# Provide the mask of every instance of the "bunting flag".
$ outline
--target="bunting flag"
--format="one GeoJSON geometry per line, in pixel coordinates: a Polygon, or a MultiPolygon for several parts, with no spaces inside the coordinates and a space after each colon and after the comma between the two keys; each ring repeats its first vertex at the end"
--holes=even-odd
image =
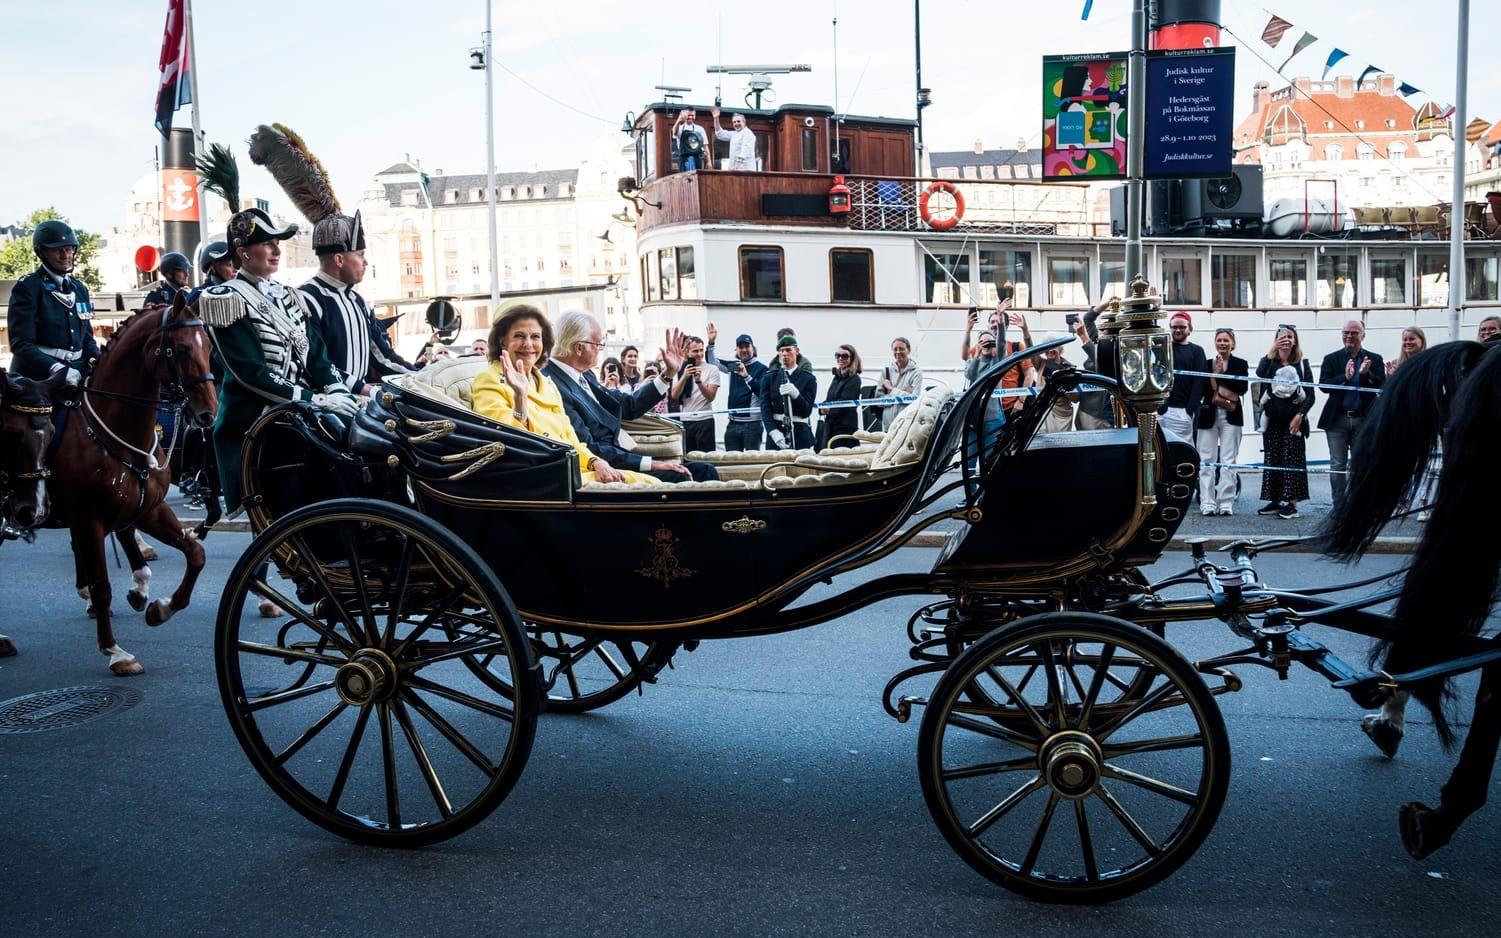
{"type": "Polygon", "coordinates": [[[1357,88],[1364,82],[1367,76],[1373,73],[1380,75],[1383,71],[1381,68],[1370,64],[1364,71],[1363,70],[1357,80],[1357,88]]]}
{"type": "Polygon", "coordinates": [[[1291,54],[1277,70],[1279,73],[1299,54],[1317,41],[1317,37],[1312,34],[1305,31],[1300,39],[1296,42],[1291,54]]]}
{"type": "Polygon", "coordinates": [[[174,112],[190,101],[188,31],[185,17],[184,0],[170,0],[159,63],[160,81],[155,104],[155,126],[164,137],[171,132],[174,112]]]}
{"type": "Polygon", "coordinates": [[[1404,82],[1399,85],[1399,93],[1404,97],[1409,97],[1415,94],[1422,93],[1420,89],[1407,83],[1404,82]]]}
{"type": "Polygon", "coordinates": [[[1326,61],[1322,77],[1322,79],[1326,79],[1331,69],[1342,59],[1348,57],[1348,53],[1343,50],[1336,48],[1331,53],[1326,61]]]}
{"type": "Polygon", "coordinates": [[[1272,14],[1262,34],[1262,41],[1274,48],[1279,44],[1285,32],[1294,25],[1272,14]]]}
{"type": "Polygon", "coordinates": [[[1448,105],[1441,108],[1435,113],[1420,117],[1417,122],[1420,125],[1442,121],[1445,121],[1454,114],[1456,109],[1454,105],[1448,105]]]}
{"type": "Polygon", "coordinates": [[[1087,20],[1091,12],[1093,0],[1085,0],[1084,6],[1081,15],[1081,20],[1087,20]]]}

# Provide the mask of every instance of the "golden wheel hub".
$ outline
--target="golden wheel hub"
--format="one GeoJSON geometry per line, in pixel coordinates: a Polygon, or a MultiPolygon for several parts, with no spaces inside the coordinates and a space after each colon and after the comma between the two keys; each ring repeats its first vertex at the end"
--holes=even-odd
{"type": "Polygon", "coordinates": [[[396,687],[396,669],[390,658],[382,652],[375,649],[362,649],[348,662],[339,668],[334,678],[336,691],[341,700],[352,706],[362,707],[389,699],[396,687]]]}
{"type": "Polygon", "coordinates": [[[1099,746],[1088,734],[1077,731],[1066,731],[1056,734],[1046,741],[1039,751],[1039,769],[1050,788],[1061,797],[1077,800],[1085,797],[1095,790],[1101,777],[1104,759],[1099,746]]]}

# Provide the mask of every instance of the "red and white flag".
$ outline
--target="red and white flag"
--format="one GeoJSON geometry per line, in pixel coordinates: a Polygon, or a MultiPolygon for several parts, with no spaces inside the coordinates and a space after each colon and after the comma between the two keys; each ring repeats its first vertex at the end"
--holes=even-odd
{"type": "Polygon", "coordinates": [[[156,100],[155,126],[164,137],[171,132],[174,112],[191,101],[189,74],[189,34],[186,19],[185,0],[168,0],[168,10],[160,59],[160,82],[156,100]]]}

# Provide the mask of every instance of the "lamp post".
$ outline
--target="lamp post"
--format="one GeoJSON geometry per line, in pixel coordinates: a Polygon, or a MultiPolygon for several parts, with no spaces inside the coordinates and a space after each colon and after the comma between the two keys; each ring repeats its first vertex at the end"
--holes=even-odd
{"type": "Polygon", "coordinates": [[[487,320],[494,317],[499,299],[499,283],[497,206],[493,104],[492,21],[492,0],[486,0],[486,18],[482,50],[485,79],[485,112],[487,147],[487,188],[490,282],[490,308],[487,320]]]}
{"type": "Polygon", "coordinates": [[[1462,307],[1466,298],[1465,245],[1465,159],[1468,142],[1466,134],[1469,0],[1458,0],[1458,16],[1456,62],[1457,81],[1454,113],[1452,119],[1454,148],[1453,201],[1451,212],[1451,237],[1449,271],[1450,286],[1448,309],[1450,341],[1460,340],[1462,307]]]}

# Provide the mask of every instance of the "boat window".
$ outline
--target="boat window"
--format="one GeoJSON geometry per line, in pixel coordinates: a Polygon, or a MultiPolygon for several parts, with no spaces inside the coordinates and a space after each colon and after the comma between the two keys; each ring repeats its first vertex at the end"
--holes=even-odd
{"type": "Polygon", "coordinates": [[[772,300],[781,301],[785,299],[785,287],[783,273],[783,253],[781,247],[767,246],[741,246],[740,251],[740,283],[742,300],[772,300]]]}
{"type": "Polygon", "coordinates": [[[1418,291],[1417,306],[1447,306],[1449,302],[1448,258],[1446,254],[1424,252],[1419,255],[1416,281],[1418,291]]]}
{"type": "Polygon", "coordinates": [[[1315,305],[1321,308],[1353,308],[1357,301],[1356,288],[1358,264],[1358,255],[1351,253],[1340,253],[1331,252],[1318,254],[1315,305]]]}
{"type": "Polygon", "coordinates": [[[657,266],[658,256],[656,251],[648,251],[643,259],[643,280],[648,302],[661,301],[660,281],[658,277],[657,266]]]}
{"type": "Polygon", "coordinates": [[[831,302],[873,302],[873,252],[869,249],[834,248],[830,250],[831,302]]]}
{"type": "Polygon", "coordinates": [[[1308,263],[1306,258],[1271,258],[1269,262],[1269,276],[1270,304],[1276,306],[1310,306],[1308,291],[1308,263]]]}
{"type": "Polygon", "coordinates": [[[818,137],[816,128],[803,128],[801,136],[801,169],[806,172],[817,172],[819,167],[818,154],[818,137]]]}
{"type": "Polygon", "coordinates": [[[1053,306],[1084,307],[1089,305],[1089,260],[1084,257],[1051,256],[1046,259],[1049,284],[1048,303],[1053,306]]]}
{"type": "Polygon", "coordinates": [[[1370,260],[1371,276],[1371,304],[1376,305],[1400,305],[1406,303],[1406,256],[1390,256],[1382,257],[1372,256],[1370,260]]]}
{"type": "Polygon", "coordinates": [[[637,179],[642,183],[654,179],[656,172],[656,152],[653,128],[649,125],[637,133],[636,140],[637,179]]]}
{"type": "Polygon", "coordinates": [[[1163,292],[1164,302],[1174,305],[1203,305],[1202,282],[1202,259],[1198,257],[1164,257],[1161,262],[1164,285],[1163,292]]]}
{"type": "Polygon", "coordinates": [[[694,249],[690,247],[677,247],[676,252],[676,265],[680,298],[686,300],[698,298],[694,261],[694,249]]]}
{"type": "Polygon", "coordinates": [[[1100,291],[1098,295],[1103,299],[1113,297],[1123,299],[1128,296],[1125,272],[1125,264],[1123,255],[1113,255],[1108,254],[1102,254],[1099,273],[1100,291]]]}
{"type": "Polygon", "coordinates": [[[661,296],[663,300],[674,300],[679,298],[678,289],[677,269],[674,251],[671,247],[659,250],[660,258],[659,262],[661,289],[661,296]]]}
{"type": "Polygon", "coordinates": [[[967,305],[971,303],[971,278],[970,255],[966,253],[943,253],[924,251],[924,302],[932,304],[967,305]]]}
{"type": "Polygon", "coordinates": [[[1016,307],[1022,308],[1031,307],[1031,252],[1026,250],[980,249],[979,254],[979,281],[975,298],[978,303],[993,306],[1004,298],[1012,298],[1016,307]]]}
{"type": "Polygon", "coordinates": [[[1211,257],[1211,306],[1218,308],[1248,308],[1257,305],[1255,296],[1257,260],[1255,254],[1227,254],[1216,250],[1211,257]]]}
{"type": "Polygon", "coordinates": [[[1501,277],[1501,258],[1495,255],[1489,256],[1471,256],[1466,258],[1466,267],[1467,297],[1468,301],[1495,301],[1501,298],[1497,291],[1501,284],[1497,282],[1501,277]]]}

